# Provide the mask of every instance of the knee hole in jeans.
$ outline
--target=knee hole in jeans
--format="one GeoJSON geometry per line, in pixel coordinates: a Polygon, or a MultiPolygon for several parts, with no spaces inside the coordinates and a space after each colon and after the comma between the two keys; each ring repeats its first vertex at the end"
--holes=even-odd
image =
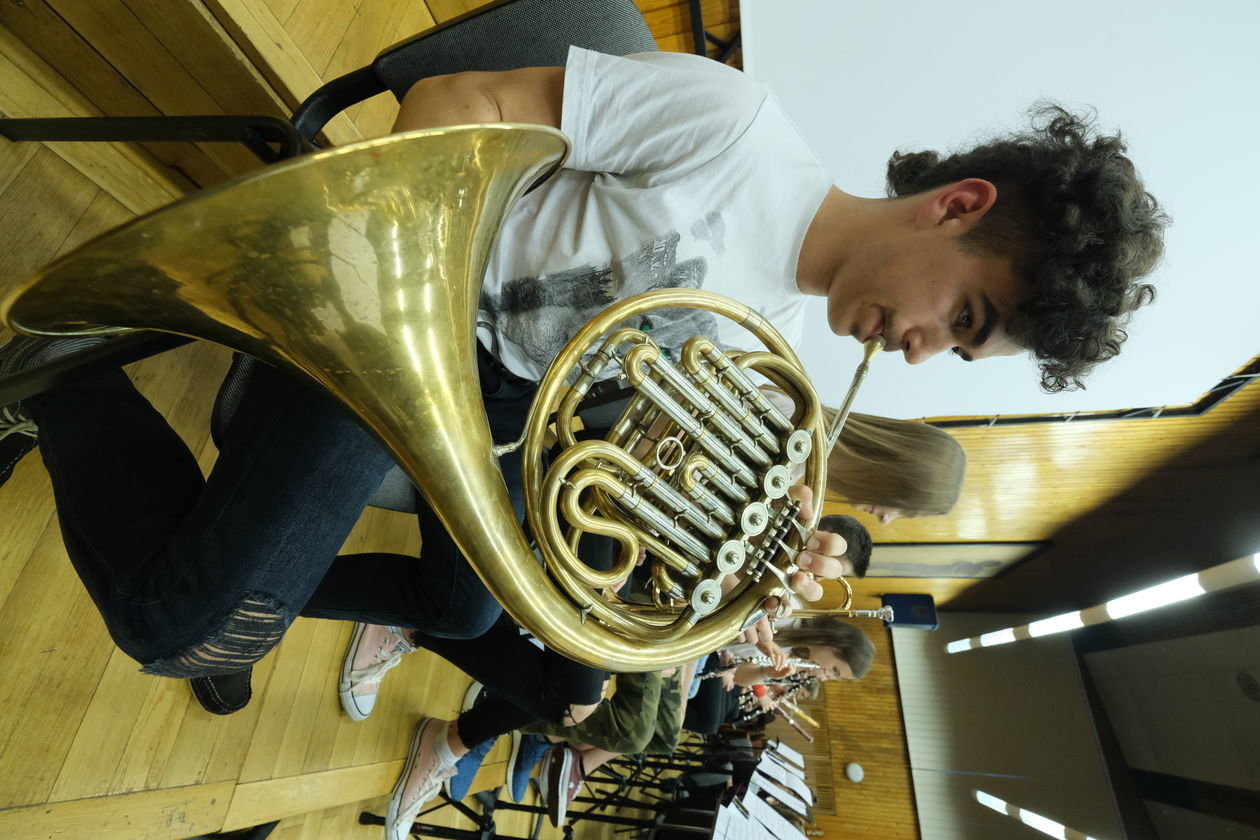
{"type": "Polygon", "coordinates": [[[181,651],[173,656],[160,659],[145,666],[142,672],[154,675],[181,678],[209,676],[238,672],[250,667],[272,649],[282,638],[289,622],[284,605],[272,596],[250,592],[220,623],[216,630],[204,640],[181,651]]]}

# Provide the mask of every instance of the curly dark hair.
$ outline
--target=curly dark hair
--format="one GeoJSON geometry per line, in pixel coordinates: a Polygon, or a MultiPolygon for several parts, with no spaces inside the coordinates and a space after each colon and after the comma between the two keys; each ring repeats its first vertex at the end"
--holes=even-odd
{"type": "Polygon", "coordinates": [[[1040,360],[1042,388],[1050,393],[1083,386],[1081,379],[1098,364],[1117,355],[1126,336],[1123,326],[1133,311],[1155,299],[1154,286],[1139,281],[1155,267],[1163,253],[1162,233],[1169,219],[1144,186],[1119,135],[1095,135],[1094,114],[1076,115],[1053,103],[1042,102],[1031,108],[1032,131],[994,139],[967,151],[943,158],[936,152],[893,153],[888,165],[888,194],[893,197],[906,196],[969,178],[987,179],[997,187],[997,198],[991,209],[960,241],[971,253],[1000,254],[1012,258],[1016,274],[1030,282],[1034,291],[1008,327],[1013,339],[1040,360]]]}

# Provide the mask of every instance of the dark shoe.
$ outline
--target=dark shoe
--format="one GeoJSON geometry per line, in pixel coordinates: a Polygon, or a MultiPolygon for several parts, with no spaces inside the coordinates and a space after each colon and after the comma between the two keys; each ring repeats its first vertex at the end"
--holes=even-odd
{"type": "MultiPolygon", "coordinates": [[[[59,357],[100,343],[109,339],[99,336],[75,337],[56,339],[40,338],[17,334],[0,347],[0,379],[59,357]]],[[[37,426],[23,410],[21,402],[0,406],[0,485],[7,481],[18,461],[36,445],[37,426]]]]}
{"type": "Polygon", "coordinates": [[[508,766],[508,778],[509,796],[513,802],[520,803],[524,800],[528,789],[528,784],[534,769],[552,745],[542,736],[518,732],[512,732],[512,748],[508,766]]]}
{"type": "Polygon", "coordinates": [[[252,694],[251,678],[252,669],[225,675],[190,678],[188,681],[193,694],[200,704],[207,712],[217,715],[228,715],[243,709],[250,701],[252,694]]]}
{"type": "Polygon", "coordinates": [[[573,801],[584,782],[584,774],[580,752],[567,744],[557,744],[549,750],[543,760],[539,775],[540,796],[554,827],[560,827],[565,819],[568,807],[573,801]]]}
{"type": "Polygon", "coordinates": [[[19,460],[35,447],[37,442],[37,425],[23,413],[20,404],[0,408],[0,484],[4,483],[10,476],[19,460]]]}
{"type": "Polygon", "coordinates": [[[498,738],[492,738],[472,748],[455,763],[455,774],[444,781],[447,794],[453,801],[461,801],[467,796],[477,773],[487,755],[498,738]]]}

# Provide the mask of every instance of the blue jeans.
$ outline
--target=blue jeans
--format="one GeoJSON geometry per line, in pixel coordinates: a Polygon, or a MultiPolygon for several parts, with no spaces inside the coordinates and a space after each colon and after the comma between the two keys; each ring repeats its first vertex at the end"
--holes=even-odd
{"type": "MultiPolygon", "coordinates": [[[[502,612],[425,505],[420,515],[424,558],[372,554],[337,559],[337,552],[393,462],[385,450],[344,411],[315,387],[261,365],[255,371],[208,480],[204,481],[192,452],[120,371],[111,371],[56,389],[28,402],[40,428],[40,449],[51,477],[67,553],[119,647],[153,675],[192,677],[239,671],[266,655],[298,614],[402,624],[439,637],[469,638],[491,627],[502,612]]],[[[483,360],[481,373],[495,440],[516,439],[535,386],[502,381],[483,360]]],[[[519,497],[519,464],[503,465],[519,497]]]]}

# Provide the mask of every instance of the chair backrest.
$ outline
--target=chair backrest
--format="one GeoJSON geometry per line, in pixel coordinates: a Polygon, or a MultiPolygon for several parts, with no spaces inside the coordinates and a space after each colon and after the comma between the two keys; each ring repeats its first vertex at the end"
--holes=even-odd
{"type": "Polygon", "coordinates": [[[656,50],[656,44],[633,0],[506,0],[470,13],[381,51],[371,66],[399,99],[421,78],[465,71],[498,71],[538,66],[564,66],[570,44],[618,56],[656,50]]]}
{"type": "Polygon", "coordinates": [[[571,44],[616,56],[657,50],[655,42],[634,0],[502,0],[462,15],[383,50],[371,65],[324,84],[304,101],[291,118],[303,137],[310,141],[334,115],[356,103],[389,89],[400,100],[419,79],[467,71],[498,71],[537,66],[563,66],[571,44]]]}

